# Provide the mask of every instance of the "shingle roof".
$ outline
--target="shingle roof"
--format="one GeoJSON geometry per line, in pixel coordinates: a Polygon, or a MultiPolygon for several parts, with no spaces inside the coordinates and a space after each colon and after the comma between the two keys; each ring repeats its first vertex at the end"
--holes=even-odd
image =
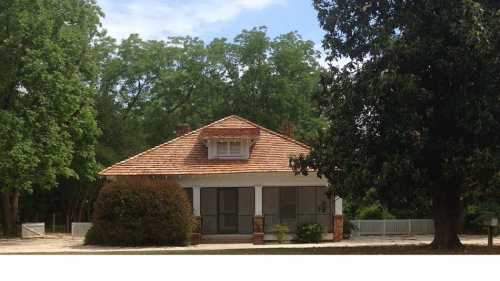
{"type": "Polygon", "coordinates": [[[276,172],[291,171],[289,164],[289,157],[293,155],[308,154],[311,150],[307,145],[253,123],[236,115],[231,115],[191,132],[159,145],[102,170],[98,175],[105,176],[132,175],[164,175],[187,174],[215,174],[261,172],[276,172]],[[208,159],[208,153],[207,148],[200,139],[200,135],[204,128],[222,128],[243,129],[247,128],[260,130],[260,135],[251,149],[250,158],[246,160],[220,159],[208,159]]]}

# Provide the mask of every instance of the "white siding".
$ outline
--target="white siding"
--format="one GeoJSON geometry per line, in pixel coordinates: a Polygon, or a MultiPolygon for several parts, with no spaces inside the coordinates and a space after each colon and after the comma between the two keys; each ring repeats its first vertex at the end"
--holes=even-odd
{"type": "Polygon", "coordinates": [[[200,175],[178,175],[171,178],[178,182],[183,187],[191,187],[195,186],[204,187],[237,187],[270,186],[285,187],[289,186],[293,187],[298,186],[327,186],[327,182],[326,179],[321,179],[312,173],[308,176],[296,175],[292,172],[269,172],[267,173],[246,173],[224,174],[200,175]]]}

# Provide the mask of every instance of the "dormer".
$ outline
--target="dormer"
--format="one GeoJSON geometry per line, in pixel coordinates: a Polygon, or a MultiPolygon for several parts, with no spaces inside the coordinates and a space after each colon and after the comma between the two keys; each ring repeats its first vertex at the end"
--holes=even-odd
{"type": "Polygon", "coordinates": [[[208,159],[249,159],[250,155],[250,149],[257,140],[260,134],[260,128],[206,128],[201,131],[200,137],[201,141],[208,147],[208,159]]]}

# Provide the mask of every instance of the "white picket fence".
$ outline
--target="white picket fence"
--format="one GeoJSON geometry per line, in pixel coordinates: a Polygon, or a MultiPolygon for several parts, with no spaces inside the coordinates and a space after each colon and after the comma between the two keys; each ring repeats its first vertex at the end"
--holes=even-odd
{"type": "Polygon", "coordinates": [[[434,224],[432,219],[395,219],[393,220],[351,220],[351,223],[355,225],[356,229],[353,230],[352,235],[356,236],[369,235],[404,235],[427,234],[434,234],[434,224]]]}

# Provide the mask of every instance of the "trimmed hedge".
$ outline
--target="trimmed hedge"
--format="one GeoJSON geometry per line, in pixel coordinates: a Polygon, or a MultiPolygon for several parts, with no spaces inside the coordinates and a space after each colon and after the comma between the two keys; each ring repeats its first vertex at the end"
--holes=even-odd
{"type": "Polygon", "coordinates": [[[119,246],[160,245],[184,245],[188,243],[193,225],[193,218],[189,200],[184,190],[177,183],[138,179],[129,179],[110,183],[101,190],[95,203],[93,215],[93,226],[88,232],[85,238],[85,244],[119,246]]]}
{"type": "Polygon", "coordinates": [[[297,227],[296,239],[298,242],[307,243],[318,243],[321,241],[323,232],[323,228],[321,224],[313,223],[311,224],[304,224],[297,227]]]}

